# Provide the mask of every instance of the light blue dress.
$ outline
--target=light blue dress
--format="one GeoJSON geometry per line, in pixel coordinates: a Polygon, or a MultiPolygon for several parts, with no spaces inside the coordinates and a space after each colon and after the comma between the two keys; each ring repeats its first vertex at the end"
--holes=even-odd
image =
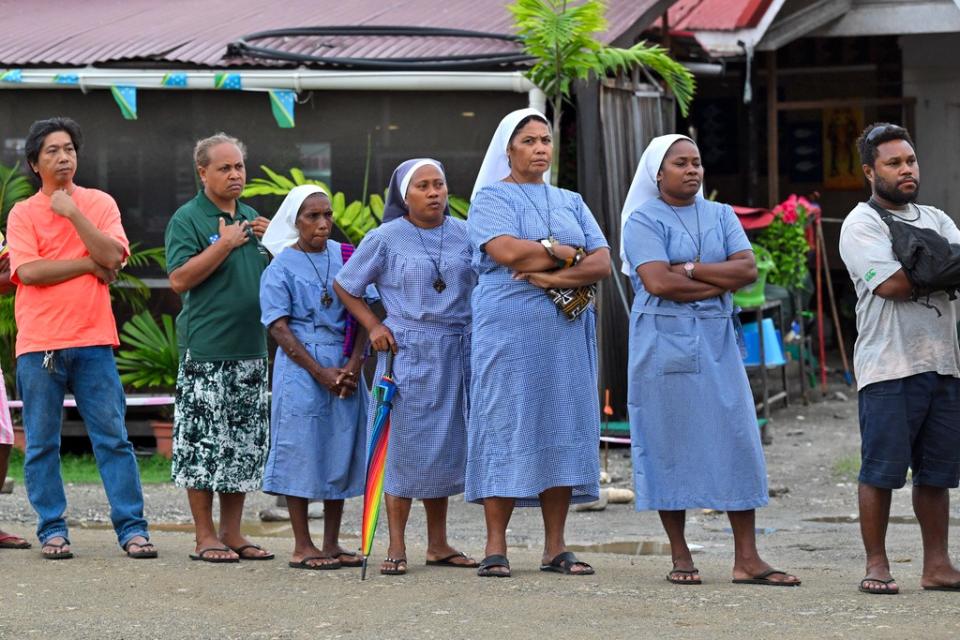
{"type": "Polygon", "coordinates": [[[748,510],[765,505],[768,500],[766,470],[752,395],[739,348],[731,293],[699,302],[675,302],[648,294],[636,272],[638,265],[659,260],[672,264],[695,260],[698,208],[702,237],[701,262],[723,262],[732,254],[752,248],[731,207],[698,198],[696,205],[672,209],[658,198],[646,202],[631,214],[623,232],[623,242],[636,294],[630,318],[628,384],[628,402],[637,510],[682,510],[692,508],[710,508],[720,510],[748,510]]]}
{"type": "MultiPolygon", "coordinates": [[[[387,313],[384,323],[391,330],[399,347],[394,362],[394,379],[398,387],[392,411],[383,491],[393,496],[418,499],[447,497],[463,492],[470,369],[470,294],[474,285],[466,223],[448,216],[441,228],[419,229],[403,216],[389,222],[368,233],[336,280],[347,292],[357,296],[370,284],[376,285],[387,313]],[[432,258],[438,260],[446,288],[438,293],[433,286],[438,274],[432,258]]],[[[374,383],[382,377],[386,360],[379,356],[374,383]]],[[[375,416],[375,400],[371,400],[370,419],[375,416]]]]}
{"type": "Polygon", "coordinates": [[[538,506],[540,493],[551,487],[570,486],[574,503],[594,501],[599,495],[599,410],[595,310],[591,307],[572,322],[558,309],[543,290],[527,282],[512,279],[513,271],[493,261],[482,249],[489,240],[505,235],[535,241],[547,237],[550,230],[560,243],[584,247],[589,252],[608,246],[593,216],[578,194],[550,186],[497,182],[482,189],[472,201],[468,222],[478,283],[473,295],[474,318],[471,405],[466,491],[467,501],[480,502],[487,497],[516,498],[516,506],[538,506]]]}
{"type": "MultiPolygon", "coordinates": [[[[269,493],[312,499],[343,499],[362,495],[365,481],[365,455],[368,391],[362,383],[350,398],[340,399],[316,382],[308,372],[290,359],[282,349],[277,349],[273,372],[270,441],[270,449],[264,473],[263,490],[269,493]]],[[[308,254],[291,247],[282,251],[263,272],[260,287],[261,321],[266,328],[278,318],[287,317],[290,330],[322,367],[342,367],[348,358],[343,354],[346,310],[333,291],[333,278],[343,265],[340,243],[328,239],[325,252],[308,254]],[[321,303],[328,253],[330,273],[327,288],[333,301],[328,308],[321,303]]],[[[375,290],[366,293],[375,299],[375,290]]]]}

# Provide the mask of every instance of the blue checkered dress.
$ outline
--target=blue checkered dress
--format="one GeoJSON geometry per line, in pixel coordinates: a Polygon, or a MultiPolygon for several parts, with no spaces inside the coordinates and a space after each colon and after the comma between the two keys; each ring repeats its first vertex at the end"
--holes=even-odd
{"type": "Polygon", "coordinates": [[[482,189],[472,202],[468,223],[478,281],[472,300],[474,318],[471,399],[466,488],[466,498],[477,503],[487,497],[513,497],[518,506],[538,506],[540,492],[557,486],[573,486],[573,502],[595,501],[599,492],[599,415],[595,313],[592,307],[572,321],[566,318],[540,288],[512,278],[512,271],[494,262],[481,248],[491,239],[505,235],[534,241],[548,236],[550,230],[561,243],[585,247],[588,252],[608,246],[593,216],[578,194],[548,186],[499,182],[482,189]]]}
{"type": "Polygon", "coordinates": [[[690,232],[697,233],[697,215],[700,219],[700,249],[702,262],[719,262],[752,247],[730,206],[699,199],[696,206],[671,208],[659,199],[652,199],[632,213],[623,231],[623,242],[636,294],[630,319],[628,401],[637,510],[678,510],[704,508],[732,511],[755,509],[768,503],[766,469],[750,387],[738,347],[731,293],[698,302],[676,302],[654,296],[645,290],[635,268],[652,260],[674,264],[696,259],[697,246],[690,232]]]}
{"type": "MultiPolygon", "coordinates": [[[[368,392],[362,385],[347,399],[335,397],[281,349],[277,349],[274,363],[269,456],[264,471],[263,490],[269,493],[313,499],[344,499],[361,495],[364,488],[368,392]]],[[[288,327],[314,360],[324,367],[343,367],[348,359],[343,353],[346,310],[333,292],[333,276],[343,267],[341,244],[329,239],[325,252],[306,254],[294,248],[283,250],[263,272],[260,287],[261,321],[267,327],[279,318],[287,317],[288,327]],[[330,270],[327,288],[333,300],[329,308],[322,305],[323,279],[327,279],[327,258],[330,270]]],[[[366,294],[368,301],[376,298],[372,288],[366,294]]]]}
{"type": "MultiPolygon", "coordinates": [[[[418,229],[404,217],[389,222],[368,233],[335,280],[352,295],[360,295],[368,284],[376,285],[387,313],[385,324],[390,328],[400,348],[394,362],[394,376],[398,387],[391,416],[384,489],[390,495],[411,498],[437,498],[463,493],[467,443],[466,428],[470,371],[470,296],[474,282],[466,223],[448,216],[442,228],[418,229]],[[432,287],[438,275],[430,256],[438,260],[446,289],[439,293],[432,287]],[[441,232],[444,237],[440,256],[441,232]]],[[[384,359],[379,359],[375,381],[383,375],[384,359]]],[[[375,416],[375,400],[371,400],[370,420],[375,416]]]]}

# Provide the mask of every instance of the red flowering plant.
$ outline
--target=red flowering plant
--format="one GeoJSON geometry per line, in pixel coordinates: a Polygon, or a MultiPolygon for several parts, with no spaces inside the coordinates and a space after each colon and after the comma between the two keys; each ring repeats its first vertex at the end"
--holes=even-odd
{"type": "Polygon", "coordinates": [[[767,278],[767,282],[793,290],[802,288],[808,274],[807,254],[810,249],[806,229],[818,209],[805,198],[792,193],[788,198],[773,209],[774,221],[757,237],[757,243],[767,249],[771,254],[774,265],[767,278]]]}

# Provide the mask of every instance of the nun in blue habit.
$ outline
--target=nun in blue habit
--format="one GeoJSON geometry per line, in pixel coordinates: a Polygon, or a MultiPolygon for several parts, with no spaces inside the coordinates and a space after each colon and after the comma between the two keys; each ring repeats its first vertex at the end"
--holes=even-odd
{"type": "MultiPolygon", "coordinates": [[[[387,557],[381,565],[382,575],[401,575],[407,571],[405,529],[413,499],[423,499],[427,522],[427,565],[474,569],[478,563],[448,544],[446,529],[447,497],[463,493],[470,366],[471,293],[474,285],[466,223],[448,215],[446,178],[441,163],[424,157],[401,162],[391,177],[381,226],[366,234],[347,266],[336,275],[336,292],[349,310],[368,331],[375,350],[395,352],[394,378],[398,387],[391,414],[384,487],[390,539],[387,557]],[[377,286],[387,317],[382,323],[360,297],[369,285],[377,286]]],[[[384,373],[384,358],[379,358],[375,381],[384,373]]]]}
{"type": "Polygon", "coordinates": [[[740,353],[732,292],[757,280],[752,247],[730,206],[706,200],[702,196],[703,169],[695,141],[679,134],[654,138],[643,154],[622,211],[622,272],[629,276],[636,292],[631,313],[629,335],[628,402],[637,511],[657,509],[671,544],[673,566],[666,579],[675,584],[701,584],[700,573],[695,567],[684,535],[685,509],[706,507],[727,512],[733,530],[735,553],[732,576],[735,583],[786,586],[800,585],[798,578],[774,569],[760,558],[755,541],[755,509],[768,503],[766,470],[752,395],[740,353]]]}
{"type": "MultiPolygon", "coordinates": [[[[336,569],[342,566],[359,566],[360,558],[339,546],[338,539],[344,499],[361,495],[364,487],[367,410],[369,395],[359,378],[367,339],[363,330],[351,341],[346,339],[347,312],[333,293],[333,279],[344,264],[345,246],[329,238],[333,225],[329,196],[316,186],[299,186],[290,191],[265,232],[262,242],[275,257],[262,275],[260,288],[261,320],[278,345],[273,370],[270,447],[262,488],[267,493],[286,496],[296,543],[289,565],[297,569],[336,569]],[[310,536],[307,512],[309,500],[324,500],[324,539],[322,548],[316,548],[310,536]]],[[[364,292],[371,301],[377,298],[373,288],[364,292]]]]}
{"type": "Polygon", "coordinates": [[[600,413],[597,386],[596,315],[589,297],[581,298],[580,313],[571,318],[555,302],[548,289],[572,289],[592,285],[610,274],[610,249],[594,217],[579,194],[549,185],[552,140],[545,116],[534,109],[521,109],[505,116],[495,132],[476,182],[468,220],[478,283],[472,298],[474,319],[471,404],[466,499],[483,504],[487,526],[487,549],[479,574],[485,578],[510,576],[506,532],[514,506],[541,507],[544,524],[544,546],[540,570],[583,576],[595,572],[567,549],[564,538],[565,523],[570,504],[596,500],[599,493],[599,445],[600,413]]]}

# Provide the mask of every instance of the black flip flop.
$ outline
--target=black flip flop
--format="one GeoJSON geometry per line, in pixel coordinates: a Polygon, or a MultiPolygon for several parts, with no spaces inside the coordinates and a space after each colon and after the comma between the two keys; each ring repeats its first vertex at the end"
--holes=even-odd
{"type": "Polygon", "coordinates": [[[570,575],[580,576],[593,575],[595,572],[591,565],[585,562],[579,561],[573,552],[565,551],[556,556],[547,564],[541,564],[540,570],[546,572],[555,572],[570,575]],[[585,571],[576,572],[572,571],[573,566],[579,566],[585,567],[585,571]]]}
{"type": "Polygon", "coordinates": [[[474,561],[467,563],[457,563],[452,561],[457,558],[470,559],[462,552],[458,552],[437,560],[426,560],[426,565],[431,566],[437,566],[457,568],[464,568],[473,569],[479,567],[479,563],[474,561]]]}
{"type": "Polygon", "coordinates": [[[335,556],[329,556],[336,558],[339,562],[341,567],[348,568],[354,568],[361,567],[363,563],[362,559],[358,553],[345,551],[335,556]],[[346,561],[342,559],[346,557],[350,559],[346,561]]]}
{"type": "Polygon", "coordinates": [[[504,578],[511,577],[510,566],[508,558],[504,555],[494,554],[485,557],[479,565],[477,573],[478,577],[491,577],[504,578]],[[503,567],[507,569],[506,573],[490,571],[497,567],[503,567]]]}
{"type": "Polygon", "coordinates": [[[780,574],[786,576],[790,575],[783,571],[774,569],[770,569],[759,574],[747,579],[733,579],[731,583],[738,584],[758,585],[769,586],[778,586],[789,587],[800,586],[801,581],[791,582],[787,582],[770,580],[769,577],[776,574],[780,574]]]}
{"type": "Polygon", "coordinates": [[[680,585],[701,585],[702,581],[700,578],[687,580],[674,578],[674,574],[689,575],[699,574],[699,570],[695,568],[690,570],[673,569],[667,574],[666,579],[669,583],[680,585]]]}
{"type": "Polygon", "coordinates": [[[866,583],[870,582],[888,585],[895,582],[894,578],[884,580],[866,577],[860,581],[858,589],[860,592],[875,595],[895,595],[899,593],[899,587],[895,589],[890,589],[886,588],[882,589],[875,587],[871,588],[866,586],[866,583]]]}
{"type": "Polygon", "coordinates": [[[60,550],[52,553],[41,551],[41,554],[44,559],[53,560],[59,560],[70,559],[74,557],[73,553],[70,551],[63,551],[64,547],[70,546],[70,541],[65,539],[65,541],[59,544],[45,543],[41,546],[44,548],[48,547],[58,549],[60,550]]]}
{"type": "Polygon", "coordinates": [[[216,551],[227,552],[232,550],[225,546],[223,547],[209,547],[202,549],[196,554],[189,554],[190,559],[194,561],[199,561],[211,563],[239,563],[239,558],[206,557],[208,553],[216,551]]]}
{"type": "Polygon", "coordinates": [[[394,565],[394,569],[387,569],[381,568],[379,572],[383,575],[405,575],[407,571],[406,566],[402,569],[399,567],[402,562],[405,566],[407,563],[407,558],[394,558],[388,557],[383,561],[394,565]]]}
{"type": "Polygon", "coordinates": [[[242,552],[247,549],[254,549],[263,551],[262,547],[256,544],[247,544],[237,547],[228,547],[240,556],[240,560],[249,561],[260,561],[273,560],[276,554],[270,553],[266,555],[244,556],[242,552]]]}
{"type": "Polygon", "coordinates": [[[328,560],[332,558],[328,556],[311,556],[303,558],[300,562],[289,561],[288,566],[295,569],[312,570],[335,570],[339,569],[343,566],[339,561],[331,563],[319,564],[310,564],[310,561],[317,560],[328,560]]]}
{"type": "Polygon", "coordinates": [[[923,590],[932,591],[941,591],[956,592],[960,592],[960,582],[957,582],[950,585],[946,585],[926,586],[922,587],[923,590]]]}
{"type": "Polygon", "coordinates": [[[127,556],[134,559],[153,559],[158,558],[158,552],[154,545],[148,541],[143,542],[145,543],[128,542],[123,548],[127,556]],[[129,551],[128,548],[131,544],[139,547],[139,551],[129,551]]]}

